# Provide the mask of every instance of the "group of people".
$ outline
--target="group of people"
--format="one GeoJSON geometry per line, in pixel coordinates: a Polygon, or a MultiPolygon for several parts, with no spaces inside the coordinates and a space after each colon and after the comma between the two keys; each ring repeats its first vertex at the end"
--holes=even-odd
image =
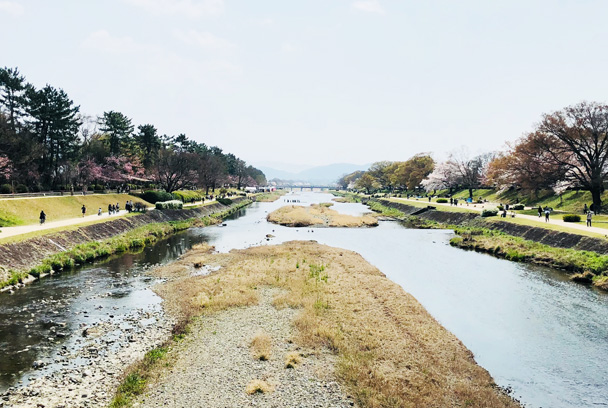
{"type": "MultiPolygon", "coordinates": [[[[130,212],[135,211],[140,211],[141,207],[140,203],[139,202],[134,205],[132,200],[130,201],[126,201],[125,206],[125,210],[130,213],[130,212]]],[[[108,207],[108,215],[117,214],[120,212],[120,204],[116,202],[115,206],[114,204],[109,204],[108,207]]],[[[102,211],[101,206],[98,210],[98,215],[100,216],[102,215],[102,211]]]]}
{"type": "Polygon", "coordinates": [[[538,216],[539,218],[542,217],[543,213],[545,216],[545,222],[549,222],[550,216],[552,209],[547,206],[543,207],[539,205],[538,210],[538,216]]]}
{"type": "MultiPolygon", "coordinates": [[[[116,205],[112,204],[109,204],[108,207],[108,215],[111,215],[115,213],[119,213],[120,209],[120,207],[119,203],[116,203],[116,205]]],[[[101,206],[98,210],[98,216],[100,216],[102,215],[102,211],[101,206]]]]}

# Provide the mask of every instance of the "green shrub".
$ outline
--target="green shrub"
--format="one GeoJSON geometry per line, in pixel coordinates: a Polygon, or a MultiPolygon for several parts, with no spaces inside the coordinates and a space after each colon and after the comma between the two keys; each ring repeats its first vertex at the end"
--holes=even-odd
{"type": "Polygon", "coordinates": [[[225,205],[227,206],[232,204],[232,200],[227,198],[218,198],[217,201],[218,202],[223,205],[225,205]]]}
{"type": "Polygon", "coordinates": [[[173,195],[169,193],[162,191],[146,191],[139,196],[144,200],[153,204],[157,202],[169,201],[173,200],[173,195]]]}
{"type": "Polygon", "coordinates": [[[0,194],[8,194],[12,193],[12,189],[10,184],[3,184],[1,185],[0,186],[0,194]]]}
{"type": "Polygon", "coordinates": [[[487,217],[496,216],[498,213],[498,209],[484,209],[481,214],[481,217],[487,217]]]}
{"type": "Polygon", "coordinates": [[[129,244],[130,249],[131,248],[141,248],[145,247],[145,243],[144,239],[140,238],[132,238],[129,244]]]}
{"type": "Polygon", "coordinates": [[[447,199],[443,198],[439,198],[435,201],[438,203],[447,203],[448,201],[447,199]]]}
{"type": "Polygon", "coordinates": [[[27,193],[28,191],[28,187],[22,184],[18,184],[15,189],[16,193],[27,193]]]}
{"type": "Polygon", "coordinates": [[[157,210],[176,209],[182,209],[183,207],[183,202],[178,200],[169,200],[171,201],[156,202],[156,208],[157,210]]]}
{"type": "Polygon", "coordinates": [[[64,265],[63,260],[59,257],[55,257],[50,261],[50,265],[53,270],[57,272],[58,271],[62,270],[64,265]]]}
{"type": "Polygon", "coordinates": [[[75,263],[74,259],[70,257],[66,257],[65,261],[64,259],[64,263],[63,267],[64,269],[73,268],[75,264],[75,263]]]}
{"type": "Polygon", "coordinates": [[[96,257],[99,258],[104,257],[110,255],[110,251],[108,247],[104,246],[97,249],[96,248],[95,254],[96,252],[96,257]]]}
{"type": "Polygon", "coordinates": [[[150,365],[154,363],[165,356],[167,353],[168,349],[165,347],[161,347],[148,351],[144,357],[145,363],[150,365]]]}
{"type": "Polygon", "coordinates": [[[126,251],[127,249],[127,245],[122,241],[120,242],[118,242],[115,246],[115,252],[117,253],[121,253],[126,251]]]}
{"type": "Polygon", "coordinates": [[[501,205],[498,205],[497,208],[498,211],[503,211],[504,209],[505,208],[501,205]]]}
{"type": "Polygon", "coordinates": [[[80,250],[75,250],[73,253],[72,258],[74,259],[75,263],[82,264],[86,261],[86,258],[84,253],[80,250]]]}
{"type": "Polygon", "coordinates": [[[192,202],[192,200],[196,201],[200,201],[203,197],[203,193],[199,191],[181,190],[180,191],[176,191],[172,193],[172,195],[175,200],[179,200],[183,202],[183,203],[187,203],[192,202]]]}
{"type": "Polygon", "coordinates": [[[87,262],[93,261],[96,257],[96,252],[94,249],[90,249],[86,251],[84,255],[87,262]]]}
{"type": "Polygon", "coordinates": [[[563,215],[563,221],[566,222],[579,222],[581,221],[581,217],[579,215],[571,214],[565,214],[567,215],[563,215]]]}
{"type": "Polygon", "coordinates": [[[513,205],[512,209],[515,210],[524,210],[525,206],[522,204],[516,204],[514,205],[513,205]]]}

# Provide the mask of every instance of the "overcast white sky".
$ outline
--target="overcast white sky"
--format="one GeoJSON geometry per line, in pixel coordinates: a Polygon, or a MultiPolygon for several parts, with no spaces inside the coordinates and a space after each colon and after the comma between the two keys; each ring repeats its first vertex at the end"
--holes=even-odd
{"type": "Polygon", "coordinates": [[[134,124],[152,123],[164,134],[186,133],[192,139],[221,147],[255,165],[270,161],[317,165],[346,162],[362,164],[380,160],[404,160],[421,151],[432,151],[438,157],[465,144],[473,152],[501,149],[506,140],[513,140],[532,129],[540,115],[583,100],[608,101],[608,23],[608,0],[461,0],[427,1],[349,0],[261,1],[243,0],[0,0],[0,66],[18,67],[28,81],[39,87],[47,83],[65,90],[85,114],[98,115],[108,110],[119,110],[133,119],[134,124]]]}

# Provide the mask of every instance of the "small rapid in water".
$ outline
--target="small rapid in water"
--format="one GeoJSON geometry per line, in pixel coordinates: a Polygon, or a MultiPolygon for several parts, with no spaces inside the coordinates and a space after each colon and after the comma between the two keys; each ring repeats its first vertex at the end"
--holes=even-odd
{"type": "MultiPolygon", "coordinates": [[[[449,245],[452,231],[409,229],[399,222],[385,221],[375,228],[347,229],[325,228],[287,228],[266,222],[266,214],[288,203],[283,200],[298,199],[301,205],[331,201],[332,195],[307,192],[293,192],[273,203],[256,203],[239,211],[221,227],[195,228],[157,243],[138,254],[128,254],[72,272],[45,279],[12,295],[0,295],[0,387],[12,385],[30,375],[33,361],[52,355],[75,338],[81,325],[108,318],[111,313],[116,320],[136,310],[157,310],[161,300],[148,288],[155,282],[144,273],[150,266],[172,260],[198,242],[208,242],[221,252],[258,245],[272,245],[291,240],[311,240],[357,252],[418,299],[437,320],[460,339],[474,354],[477,362],[489,371],[499,385],[513,390],[513,396],[529,407],[608,407],[608,308],[608,296],[604,293],[570,282],[563,272],[520,264],[454,248],[449,245]],[[56,334],[59,329],[66,336],[58,338],[56,334]]],[[[335,203],[333,208],[340,212],[355,215],[369,211],[361,204],[335,203]]]]}

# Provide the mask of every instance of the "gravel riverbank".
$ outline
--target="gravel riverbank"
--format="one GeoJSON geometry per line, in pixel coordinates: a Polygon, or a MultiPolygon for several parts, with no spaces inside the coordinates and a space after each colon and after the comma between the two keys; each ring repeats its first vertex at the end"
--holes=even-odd
{"type": "Polygon", "coordinates": [[[259,294],[259,304],[244,308],[236,308],[198,319],[191,327],[191,334],[169,353],[168,360],[175,360],[170,370],[163,374],[157,386],[144,396],[143,401],[133,405],[141,407],[175,407],[196,406],[213,408],[228,407],[347,407],[355,405],[343,391],[333,376],[335,357],[330,352],[312,353],[296,346],[291,339],[294,333],[291,323],[296,311],[290,308],[276,309],[270,302],[279,289],[260,289],[259,294]],[[267,361],[256,360],[249,349],[252,339],[260,330],[271,338],[271,352],[267,361]],[[248,394],[245,387],[255,379],[265,381],[270,387],[272,392],[248,394]],[[302,356],[301,363],[292,368],[285,368],[286,355],[295,351],[302,356]]]}
{"type": "MultiPolygon", "coordinates": [[[[159,307],[149,309],[140,309],[119,318],[110,318],[88,326],[81,327],[71,333],[65,332],[60,322],[57,323],[57,336],[71,336],[59,352],[49,358],[34,362],[36,369],[24,384],[10,388],[0,397],[0,407],[49,407],[58,408],[107,406],[113,397],[114,391],[120,382],[124,369],[134,362],[142,358],[148,350],[161,344],[165,341],[172,328],[172,322],[159,307]]],[[[56,338],[49,338],[50,343],[56,338]]]]}

